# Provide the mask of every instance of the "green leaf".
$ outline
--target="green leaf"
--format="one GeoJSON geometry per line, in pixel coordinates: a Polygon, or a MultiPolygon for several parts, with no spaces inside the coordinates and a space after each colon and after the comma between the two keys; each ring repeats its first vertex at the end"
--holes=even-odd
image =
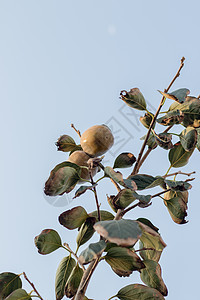
{"type": "Polygon", "coordinates": [[[123,153],[121,153],[115,160],[113,168],[127,168],[132,166],[136,160],[135,156],[131,153],[125,152],[123,153]]]}
{"type": "Polygon", "coordinates": [[[66,283],[76,264],[75,260],[69,255],[68,257],[63,258],[58,267],[57,272],[56,270],[55,286],[56,300],[60,300],[64,297],[65,293],[65,287],[66,283]]]}
{"type": "Polygon", "coordinates": [[[45,184],[45,188],[44,191],[46,195],[51,196],[61,195],[65,193],[69,193],[75,186],[80,179],[81,169],[79,166],[73,163],[69,162],[63,162],[55,167],[51,172],[49,177],[45,184]]]}
{"type": "Polygon", "coordinates": [[[83,274],[83,269],[79,267],[78,263],[74,268],[72,272],[67,281],[65,288],[65,294],[68,298],[72,298],[76,293],[80,284],[83,274]]]}
{"type": "Polygon", "coordinates": [[[138,270],[139,270],[145,267],[143,263],[137,254],[130,250],[126,248],[122,247],[113,247],[108,250],[106,256],[105,254],[105,259],[106,261],[111,267],[115,273],[121,277],[121,276],[126,277],[130,275],[133,271],[138,270]]]}
{"type": "Polygon", "coordinates": [[[165,179],[165,182],[168,186],[170,188],[174,191],[185,191],[192,188],[192,185],[185,181],[177,181],[169,180],[165,179]]]}
{"type": "Polygon", "coordinates": [[[87,264],[93,260],[99,257],[97,256],[106,248],[106,244],[104,240],[100,240],[100,241],[95,243],[91,243],[86,249],[82,251],[80,255],[78,260],[82,265],[87,264]]]}
{"type": "Polygon", "coordinates": [[[71,152],[70,150],[69,157],[73,152],[81,150],[79,151],[83,151],[83,150],[80,144],[78,146],[77,144],[71,152]]]}
{"type": "Polygon", "coordinates": [[[145,268],[141,270],[140,276],[142,281],[148,286],[152,288],[154,288],[159,291],[162,295],[167,296],[168,292],[167,288],[162,278],[161,273],[161,268],[159,264],[155,261],[151,260],[147,260],[143,261],[145,268]]]}
{"type": "Polygon", "coordinates": [[[134,194],[130,189],[123,189],[115,196],[113,196],[113,203],[115,208],[118,209],[122,209],[127,207],[128,206],[137,199],[134,194]]]}
{"type": "Polygon", "coordinates": [[[30,300],[32,299],[30,295],[23,289],[19,288],[20,289],[17,289],[10,294],[7,298],[3,298],[1,299],[10,300],[30,300]]]}
{"type": "Polygon", "coordinates": [[[153,288],[148,287],[140,284],[130,284],[119,290],[116,296],[117,297],[121,300],[160,300],[164,300],[164,298],[160,292],[153,288]]]}
{"type": "Polygon", "coordinates": [[[4,272],[0,274],[0,299],[4,299],[15,290],[21,288],[22,286],[22,282],[19,276],[19,275],[9,272],[4,272]]]}
{"type": "MultiPolygon", "coordinates": [[[[153,114],[150,115],[149,113],[145,113],[145,115],[140,117],[140,121],[143,125],[144,127],[148,129],[149,128],[151,123],[153,119],[154,114],[153,116],[153,114]]],[[[153,128],[155,127],[155,123],[154,122],[153,128]]]]}
{"type": "Polygon", "coordinates": [[[195,129],[197,130],[197,141],[196,146],[199,152],[200,150],[200,128],[195,129]]]}
{"type": "MultiPolygon", "coordinates": [[[[149,259],[154,260],[158,262],[162,253],[162,251],[159,251],[152,248],[153,249],[146,250],[142,250],[139,252],[141,257],[146,260],[147,259],[149,259]]],[[[137,221],[146,225],[152,229],[159,234],[159,229],[149,220],[145,218],[138,218],[137,221]]],[[[150,241],[146,240],[148,241],[144,244],[140,239],[139,244],[139,249],[149,248],[147,247],[150,243],[150,241]]],[[[144,236],[143,237],[144,239],[144,236]]]]}
{"type": "Polygon", "coordinates": [[[176,90],[170,93],[167,93],[159,91],[164,97],[175,101],[179,103],[184,103],[188,95],[189,93],[190,95],[190,90],[186,88],[183,88],[176,90]]]}
{"type": "Polygon", "coordinates": [[[168,133],[162,132],[164,133],[161,133],[157,135],[155,135],[155,138],[158,145],[162,148],[166,150],[168,150],[172,148],[173,148],[172,139],[172,135],[168,133]]]}
{"type": "Polygon", "coordinates": [[[194,149],[195,146],[197,142],[197,130],[192,127],[189,126],[181,132],[180,136],[180,140],[181,144],[185,151],[189,152],[194,149]]]}
{"type": "Polygon", "coordinates": [[[165,198],[164,204],[166,205],[172,219],[175,223],[180,224],[184,224],[188,222],[184,219],[187,215],[187,209],[188,195],[188,191],[182,191],[184,192],[176,191],[178,192],[171,191],[169,191],[164,194],[164,200],[165,198]]]}
{"type": "Polygon", "coordinates": [[[154,230],[154,231],[158,232],[159,230],[159,228],[158,228],[149,220],[145,218],[139,218],[136,220],[148,226],[154,230]]]}
{"type": "Polygon", "coordinates": [[[184,113],[182,111],[178,110],[172,110],[174,111],[170,111],[162,117],[158,118],[156,121],[160,124],[165,126],[169,126],[177,124],[181,124],[183,121],[184,117],[184,113]]]}
{"type": "Polygon", "coordinates": [[[183,125],[186,127],[191,126],[196,127],[194,128],[200,127],[200,101],[198,98],[192,97],[187,97],[187,98],[184,104],[180,105],[182,106],[181,108],[184,114],[183,125]]]}
{"type": "Polygon", "coordinates": [[[152,248],[146,248],[142,242],[141,241],[140,239],[139,244],[139,249],[142,249],[139,252],[140,256],[145,260],[149,260],[147,259],[153,260],[157,262],[159,261],[162,253],[162,251],[156,250],[152,248]]]}
{"type": "Polygon", "coordinates": [[[50,253],[56,250],[61,247],[62,247],[62,244],[61,239],[59,235],[55,230],[51,229],[44,229],[39,235],[35,237],[34,241],[39,253],[45,255],[50,253]]]}
{"type": "MultiPolygon", "coordinates": [[[[155,136],[151,133],[149,136],[149,137],[147,141],[147,145],[149,148],[150,149],[155,149],[157,146],[156,139],[155,141],[155,136]]],[[[146,135],[142,137],[141,136],[140,140],[145,140],[146,136],[146,135]]]]}
{"type": "Polygon", "coordinates": [[[130,186],[134,184],[131,182],[134,182],[136,186],[137,191],[138,190],[142,190],[155,187],[156,186],[160,185],[163,181],[162,177],[156,176],[158,177],[154,177],[150,175],[142,174],[138,174],[136,175],[131,175],[126,179],[124,181],[127,186],[130,186]]]}
{"type": "Polygon", "coordinates": [[[66,152],[72,151],[76,148],[76,144],[72,137],[71,137],[68,135],[62,135],[62,137],[61,135],[56,143],[56,146],[59,148],[56,150],[66,152]]]}
{"type": "Polygon", "coordinates": [[[136,221],[122,219],[120,220],[104,221],[98,222],[94,225],[94,229],[102,236],[110,242],[122,246],[133,246],[138,240],[141,236],[142,232],[139,225],[136,221]]]}
{"type": "Polygon", "coordinates": [[[77,240],[77,245],[80,246],[87,242],[93,235],[95,231],[93,227],[96,221],[96,218],[94,217],[88,217],[84,223],[82,224],[77,237],[76,242],[77,240]]]}
{"type": "MultiPolygon", "coordinates": [[[[101,221],[109,220],[113,220],[114,219],[114,215],[113,214],[109,212],[104,210],[100,210],[101,221]]],[[[99,212],[95,211],[91,213],[89,213],[90,218],[91,217],[95,217],[97,222],[98,220],[98,213],[99,212]]]]}
{"type": "Polygon", "coordinates": [[[59,216],[59,223],[65,227],[71,230],[78,228],[84,223],[88,216],[88,215],[84,208],[80,206],[78,206],[64,212],[59,216]]]}
{"type": "Polygon", "coordinates": [[[116,182],[123,186],[125,186],[125,185],[122,174],[118,171],[116,172],[110,167],[108,166],[104,168],[104,172],[106,177],[110,177],[112,179],[116,182]]]}
{"type": "Polygon", "coordinates": [[[87,190],[91,190],[98,184],[93,184],[95,185],[85,186],[80,186],[78,190],[75,192],[75,196],[72,198],[74,199],[80,196],[86,192],[87,190]]]}
{"type": "Polygon", "coordinates": [[[171,167],[177,168],[185,166],[188,163],[189,159],[193,152],[193,150],[192,150],[189,152],[185,151],[180,142],[179,142],[174,145],[174,147],[169,152],[169,160],[171,164],[171,167]]]}
{"type": "Polygon", "coordinates": [[[140,110],[146,110],[146,102],[143,95],[142,94],[138,88],[134,88],[129,91],[130,92],[125,91],[121,91],[120,96],[121,94],[121,99],[129,106],[132,108],[140,110]]]}
{"type": "Polygon", "coordinates": [[[162,251],[166,246],[165,242],[163,240],[158,232],[154,230],[150,227],[141,222],[137,221],[139,224],[142,231],[142,235],[140,238],[140,240],[143,244],[145,248],[151,248],[160,251],[162,251]]]}

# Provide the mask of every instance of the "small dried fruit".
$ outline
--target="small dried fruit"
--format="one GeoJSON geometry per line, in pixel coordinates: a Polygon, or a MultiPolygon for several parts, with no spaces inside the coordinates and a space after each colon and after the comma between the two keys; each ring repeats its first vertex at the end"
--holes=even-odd
{"type": "MultiPolygon", "coordinates": [[[[68,161],[72,163],[74,163],[81,167],[88,167],[88,165],[87,163],[90,158],[90,156],[83,151],[75,151],[69,156],[68,161]]],[[[89,180],[90,178],[89,172],[87,168],[82,168],[81,175],[80,175],[82,179],[89,180]]],[[[92,176],[96,175],[97,171],[98,171],[98,167],[94,167],[93,169],[92,167],[92,176]]]]}
{"type": "Polygon", "coordinates": [[[92,156],[99,156],[103,154],[109,150],[112,146],[114,142],[114,138],[110,129],[105,125],[95,125],[86,130],[82,135],[80,141],[82,149],[88,154],[92,156]]]}

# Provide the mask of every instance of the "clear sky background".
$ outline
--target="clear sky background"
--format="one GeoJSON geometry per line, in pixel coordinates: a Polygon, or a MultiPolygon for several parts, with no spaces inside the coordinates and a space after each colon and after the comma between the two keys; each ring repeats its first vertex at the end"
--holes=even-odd
{"type": "MultiPolygon", "coordinates": [[[[69,127],[72,122],[82,132],[89,127],[96,124],[108,123],[115,131],[120,130],[116,136],[119,142],[123,139],[123,143],[115,145],[112,151],[107,155],[105,163],[112,165],[115,156],[124,151],[129,151],[137,155],[141,145],[139,138],[145,134],[145,129],[136,119],[136,115],[143,115],[136,110],[132,116],[129,109],[125,108],[119,97],[120,90],[136,87],[140,89],[151,106],[156,108],[161,98],[157,90],[165,90],[179,66],[181,57],[186,56],[185,68],[171,90],[187,86],[195,96],[200,94],[200,79],[199,1],[156,1],[113,0],[91,1],[13,0],[1,0],[0,5],[0,48],[1,150],[1,196],[0,225],[1,231],[0,272],[8,271],[19,273],[25,271],[36,286],[45,300],[54,300],[54,282],[56,269],[60,261],[66,254],[62,248],[47,256],[38,255],[33,240],[44,228],[53,228],[59,232],[63,241],[75,248],[75,232],[66,230],[58,222],[58,214],[77,205],[82,205],[90,212],[95,210],[95,204],[90,192],[72,202],[70,195],[64,199],[51,201],[43,196],[43,187],[51,169],[57,164],[67,159],[67,154],[56,151],[55,142],[61,134],[70,134],[78,143],[78,135],[69,127]]],[[[196,150],[188,165],[182,170],[197,172],[189,200],[188,224],[178,225],[172,221],[160,198],[153,199],[153,205],[147,209],[135,209],[126,216],[132,218],[147,217],[158,227],[164,240],[168,246],[164,251],[160,262],[162,267],[164,280],[169,290],[168,300],[199,299],[199,233],[200,153],[196,150]]],[[[102,262],[97,269],[88,289],[87,296],[96,300],[108,299],[122,287],[130,283],[140,282],[139,275],[135,272],[128,278],[120,278],[110,270],[109,266],[102,262]]],[[[167,151],[156,149],[140,172],[155,175],[163,175],[168,168],[167,151]]],[[[105,193],[111,194],[115,193],[114,187],[107,180],[98,190],[102,208],[109,209],[105,193]]],[[[96,235],[92,241],[98,240],[96,235]]]]}

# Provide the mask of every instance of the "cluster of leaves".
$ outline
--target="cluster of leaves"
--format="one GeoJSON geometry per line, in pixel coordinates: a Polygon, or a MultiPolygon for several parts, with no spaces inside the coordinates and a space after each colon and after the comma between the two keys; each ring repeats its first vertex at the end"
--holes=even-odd
{"type": "MultiPolygon", "coordinates": [[[[136,160],[135,156],[131,153],[122,153],[116,158],[112,167],[102,165],[101,159],[91,158],[90,163],[98,165],[103,170],[103,176],[95,181],[92,176],[90,181],[85,186],[81,173],[82,167],[73,163],[66,161],[56,166],[51,172],[45,186],[45,193],[50,196],[54,196],[72,192],[80,181],[81,185],[75,192],[74,198],[80,197],[84,193],[92,191],[97,199],[96,188],[104,178],[109,178],[117,187],[117,194],[108,196],[108,202],[114,213],[100,209],[97,204],[97,211],[87,212],[82,206],[77,206],[62,213],[58,219],[60,224],[69,230],[78,230],[76,241],[77,247],[74,252],[67,243],[63,243],[58,233],[52,229],[44,229],[35,239],[35,244],[40,254],[46,255],[60,248],[67,250],[69,254],[61,260],[57,270],[55,282],[56,299],[61,300],[65,295],[69,298],[78,299],[89,299],[83,294],[82,298],[77,297],[80,290],[85,292],[84,276],[87,272],[84,266],[96,261],[97,265],[100,260],[110,265],[112,272],[121,277],[128,277],[134,272],[138,271],[144,284],[132,284],[120,289],[116,295],[111,298],[117,297],[121,300],[148,299],[163,299],[168,293],[167,288],[162,278],[161,269],[159,262],[162,252],[166,245],[161,236],[158,229],[150,220],[143,218],[133,220],[124,218],[126,213],[137,206],[146,207],[150,205],[153,198],[159,196],[163,201],[168,210],[173,221],[178,224],[186,223],[185,218],[187,214],[188,191],[191,187],[187,180],[181,181],[176,180],[177,171],[173,180],[168,179],[170,169],[185,166],[196,147],[200,152],[200,102],[198,98],[188,96],[190,90],[183,88],[170,93],[161,92],[164,98],[162,106],[167,98],[174,101],[164,116],[155,118],[153,113],[148,111],[146,101],[139,89],[135,88],[128,91],[121,91],[121,98],[125,103],[134,109],[145,111],[145,115],[140,118],[141,122],[150,133],[146,145],[150,151],[160,147],[168,151],[168,156],[170,165],[167,173],[162,176],[155,176],[133,172],[126,178],[116,169],[132,167],[136,160]],[[80,250],[83,245],[91,239],[95,232],[99,235],[99,240],[80,250]],[[176,125],[181,125],[185,127],[179,134],[170,133],[171,128],[176,125]],[[155,194],[145,194],[145,190],[154,188],[159,186],[162,192],[155,194]],[[156,129],[157,125],[168,126],[166,130],[158,133],[156,129]],[[179,140],[174,143],[172,139],[173,135],[179,140]],[[137,244],[140,250],[135,250],[137,244]]],[[[69,135],[59,137],[57,144],[59,151],[70,152],[80,150],[81,146],[74,141],[69,135]]],[[[22,288],[18,282],[17,288],[22,288]]],[[[15,289],[13,283],[11,291],[15,289]]]]}
{"type": "MultiPolygon", "coordinates": [[[[22,274],[16,274],[9,272],[5,272],[0,274],[0,299],[11,300],[17,300],[21,299],[30,300],[33,298],[31,297],[37,297],[37,294],[34,293],[34,291],[32,291],[29,293],[26,292],[26,290],[22,289],[22,281],[20,277],[22,274]]],[[[26,276],[23,272],[23,274],[26,279],[26,276]]]]}

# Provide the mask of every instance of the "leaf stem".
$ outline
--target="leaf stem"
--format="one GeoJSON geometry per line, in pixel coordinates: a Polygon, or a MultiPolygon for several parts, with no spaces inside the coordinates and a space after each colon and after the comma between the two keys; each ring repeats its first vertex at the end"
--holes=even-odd
{"type": "Polygon", "coordinates": [[[165,175],[163,176],[164,178],[167,177],[168,174],[172,167],[172,166],[171,164],[167,171],[165,175]]]}
{"type": "MultiPolygon", "coordinates": [[[[76,252],[73,252],[73,251],[70,247],[68,243],[64,243],[65,248],[64,246],[64,248],[70,252],[70,254],[74,254],[73,255],[76,259],[78,263],[78,255],[77,257],[78,246],[76,252]]],[[[83,270],[85,270],[85,267],[81,264],[79,263],[83,270]]]]}
{"type": "Polygon", "coordinates": [[[107,300],[110,300],[118,296],[116,295],[115,295],[111,297],[107,300]]]}
{"type": "Polygon", "coordinates": [[[153,195],[152,198],[154,198],[163,194],[169,191],[171,191],[170,187],[169,189],[167,189],[158,193],[153,195]]]}
{"type": "MultiPolygon", "coordinates": [[[[155,123],[159,113],[165,101],[165,97],[163,96],[160,103],[158,108],[151,123],[149,128],[145,139],[142,146],[136,162],[135,166],[131,175],[133,175],[137,174],[138,170],[138,167],[144,151],[146,145],[150,135],[152,129],[155,123]]],[[[166,90],[165,88],[165,92],[168,92],[171,87],[177,78],[179,77],[181,69],[182,69],[184,65],[184,61],[185,59],[186,58],[182,57],[180,66],[176,74],[167,88],[166,90]]]]}
{"type": "Polygon", "coordinates": [[[28,278],[25,272],[23,272],[23,275],[25,279],[31,286],[37,295],[37,297],[41,299],[42,300],[43,300],[43,299],[37,290],[34,285],[28,278]]]}
{"type": "Polygon", "coordinates": [[[94,180],[93,179],[92,172],[90,168],[89,171],[91,182],[91,184],[95,186],[92,188],[92,189],[94,193],[96,204],[97,209],[98,221],[101,221],[100,207],[98,199],[97,192],[94,180]]]}

